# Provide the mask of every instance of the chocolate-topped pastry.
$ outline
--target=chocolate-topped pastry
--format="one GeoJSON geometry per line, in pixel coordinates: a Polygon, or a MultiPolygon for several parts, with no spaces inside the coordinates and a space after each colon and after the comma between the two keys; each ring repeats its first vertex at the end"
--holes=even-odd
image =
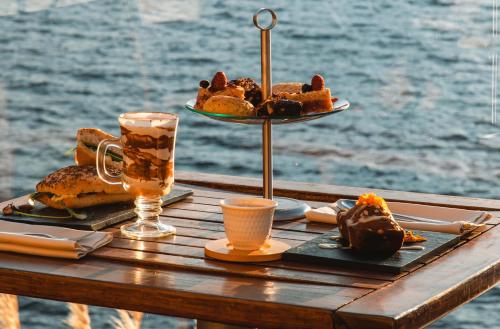
{"type": "Polygon", "coordinates": [[[262,93],[261,89],[257,83],[252,79],[247,77],[242,77],[242,78],[235,80],[231,80],[230,82],[238,86],[241,86],[245,91],[245,100],[250,102],[251,103],[255,106],[262,102],[262,93]]]}
{"type": "Polygon", "coordinates": [[[394,253],[402,247],[404,236],[404,230],[394,219],[384,199],[372,193],[360,195],[355,206],[348,210],[341,211],[337,215],[337,221],[341,235],[344,241],[354,250],[364,254],[370,254],[389,255],[394,253]]]}

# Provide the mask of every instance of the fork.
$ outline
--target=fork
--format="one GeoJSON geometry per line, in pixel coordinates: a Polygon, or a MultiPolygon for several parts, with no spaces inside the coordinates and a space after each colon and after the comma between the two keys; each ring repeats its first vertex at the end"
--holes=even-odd
{"type": "MultiPolygon", "coordinates": [[[[393,213],[393,217],[397,220],[411,222],[415,222],[432,223],[437,224],[448,223],[445,221],[435,220],[433,219],[421,217],[416,216],[393,213]]],[[[349,209],[354,206],[356,201],[352,200],[339,200],[335,203],[339,209],[349,209]]]]}

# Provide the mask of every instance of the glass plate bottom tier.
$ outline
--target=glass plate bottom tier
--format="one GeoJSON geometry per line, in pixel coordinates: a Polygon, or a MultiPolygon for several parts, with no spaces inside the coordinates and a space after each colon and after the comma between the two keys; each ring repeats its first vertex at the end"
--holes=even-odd
{"type": "MultiPolygon", "coordinates": [[[[339,99],[334,104],[334,109],[331,111],[312,113],[296,116],[283,116],[269,117],[273,125],[274,124],[284,124],[307,121],[317,119],[326,116],[341,112],[349,108],[350,104],[347,100],[339,99]]],[[[213,113],[200,110],[194,108],[195,99],[191,99],[186,103],[185,108],[190,111],[199,114],[221,121],[243,124],[261,124],[267,119],[262,117],[237,116],[233,115],[213,113]]]]}

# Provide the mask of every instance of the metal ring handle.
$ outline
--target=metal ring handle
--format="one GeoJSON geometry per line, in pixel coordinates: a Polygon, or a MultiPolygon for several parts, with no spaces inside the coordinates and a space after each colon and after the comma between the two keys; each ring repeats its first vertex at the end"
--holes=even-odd
{"type": "Polygon", "coordinates": [[[273,29],[277,23],[277,18],[276,14],[272,9],[266,8],[261,8],[255,13],[253,17],[253,21],[255,26],[262,31],[267,31],[273,29]],[[262,27],[259,23],[258,18],[259,14],[266,12],[267,12],[271,14],[272,20],[270,24],[266,27],[262,27]]]}

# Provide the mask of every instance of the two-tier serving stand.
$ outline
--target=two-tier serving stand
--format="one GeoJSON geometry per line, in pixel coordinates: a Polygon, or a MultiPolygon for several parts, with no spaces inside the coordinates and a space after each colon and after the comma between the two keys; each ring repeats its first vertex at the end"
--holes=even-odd
{"type": "MultiPolygon", "coordinates": [[[[333,111],[329,111],[292,116],[252,117],[212,113],[194,109],[195,100],[190,100],[186,105],[186,109],[199,114],[221,121],[244,124],[262,125],[263,155],[263,197],[269,199],[273,199],[273,172],[272,149],[272,125],[279,124],[287,124],[312,120],[343,111],[349,107],[349,102],[345,100],[339,100],[335,101],[333,111]]],[[[262,8],[256,12],[253,18],[254,25],[260,30],[261,40],[261,79],[262,99],[265,100],[271,96],[272,84],[271,55],[271,30],[277,25],[277,18],[276,14],[273,10],[266,8],[262,8]],[[272,19],[270,24],[263,28],[259,23],[259,15],[266,12],[270,13],[272,19]]],[[[274,221],[282,221],[303,218],[306,211],[310,209],[308,205],[295,199],[285,198],[274,198],[278,203],[278,207],[275,212],[274,221]]]]}

